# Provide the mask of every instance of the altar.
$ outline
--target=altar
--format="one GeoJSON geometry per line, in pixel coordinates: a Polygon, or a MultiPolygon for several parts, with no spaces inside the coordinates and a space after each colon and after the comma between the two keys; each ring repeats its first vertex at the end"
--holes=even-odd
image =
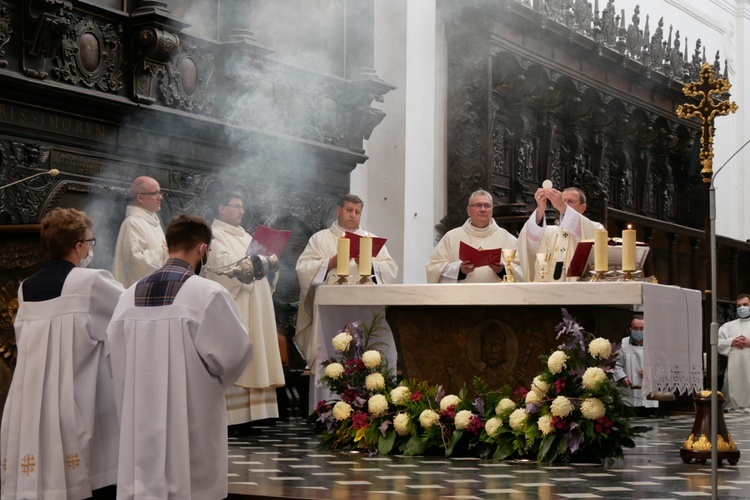
{"type": "MultiPolygon", "coordinates": [[[[643,313],[646,333],[644,340],[644,388],[652,392],[690,392],[702,389],[702,343],[701,294],[695,290],[635,281],[631,282],[600,282],[473,284],[450,284],[347,286],[326,285],[319,287],[316,294],[313,333],[317,348],[316,364],[336,356],[330,341],[349,321],[371,321],[375,312],[385,308],[384,328],[379,339],[385,344],[380,348],[393,368],[398,367],[405,378],[444,385],[447,392],[457,392],[465,384],[470,387],[474,376],[480,376],[491,388],[527,386],[542,367],[539,356],[551,352],[558,346],[554,327],[562,321],[561,308],[566,308],[587,332],[617,342],[627,335],[626,329],[635,310],[643,313]]],[[[314,400],[332,397],[317,381],[323,370],[314,368],[315,389],[311,395],[314,400]]]]}

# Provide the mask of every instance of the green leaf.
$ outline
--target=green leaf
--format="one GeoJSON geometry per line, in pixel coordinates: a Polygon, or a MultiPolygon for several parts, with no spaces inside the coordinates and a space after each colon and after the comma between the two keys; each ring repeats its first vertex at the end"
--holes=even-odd
{"type": "Polygon", "coordinates": [[[550,449],[555,439],[556,435],[555,433],[551,433],[543,438],[539,446],[539,450],[537,454],[537,461],[552,461],[546,456],[550,449]]]}
{"type": "Polygon", "coordinates": [[[409,456],[422,454],[425,450],[427,446],[427,441],[423,440],[419,435],[412,435],[409,441],[408,441],[404,450],[404,455],[409,456]]]}
{"type": "Polygon", "coordinates": [[[492,460],[497,461],[503,460],[512,455],[514,452],[512,441],[508,440],[500,440],[496,449],[492,457],[492,460]]]}
{"type": "Polygon", "coordinates": [[[460,440],[464,433],[464,430],[455,430],[452,435],[450,443],[448,447],[445,451],[445,456],[448,457],[452,454],[455,446],[460,440]]]}
{"type": "Polygon", "coordinates": [[[390,453],[393,447],[396,440],[396,432],[392,429],[387,431],[385,436],[381,435],[378,441],[378,453],[382,455],[386,455],[390,453]]]}

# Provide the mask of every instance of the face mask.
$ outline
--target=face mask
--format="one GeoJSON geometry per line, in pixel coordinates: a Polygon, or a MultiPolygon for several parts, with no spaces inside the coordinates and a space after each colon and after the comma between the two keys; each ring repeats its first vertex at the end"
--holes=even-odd
{"type": "Polygon", "coordinates": [[[737,315],[741,318],[746,318],[750,317],[750,306],[738,306],[737,309],[737,315]]]}
{"type": "Polygon", "coordinates": [[[94,253],[93,255],[93,250],[89,250],[86,257],[84,259],[80,259],[79,262],[78,267],[82,268],[86,268],[90,264],[93,259],[94,253]]]}
{"type": "Polygon", "coordinates": [[[208,250],[207,245],[204,245],[206,250],[205,251],[201,257],[200,261],[195,271],[195,274],[201,276],[205,276],[205,272],[202,272],[204,266],[207,262],[207,258],[208,250]]]}
{"type": "Polygon", "coordinates": [[[634,341],[639,342],[643,340],[644,336],[644,332],[643,330],[637,331],[639,330],[631,330],[631,337],[634,341]]]}

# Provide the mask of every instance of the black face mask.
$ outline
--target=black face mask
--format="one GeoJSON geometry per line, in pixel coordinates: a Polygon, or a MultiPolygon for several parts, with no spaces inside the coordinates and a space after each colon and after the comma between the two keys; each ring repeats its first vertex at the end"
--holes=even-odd
{"type": "Polygon", "coordinates": [[[208,248],[206,248],[206,252],[201,257],[199,262],[196,267],[195,272],[196,275],[200,276],[203,266],[205,265],[204,258],[205,257],[207,263],[207,260],[208,248]]]}

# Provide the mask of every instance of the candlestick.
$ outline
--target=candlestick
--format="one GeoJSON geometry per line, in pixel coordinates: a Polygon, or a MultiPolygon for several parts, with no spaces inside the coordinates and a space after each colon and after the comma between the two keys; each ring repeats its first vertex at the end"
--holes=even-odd
{"type": "Polygon", "coordinates": [[[347,238],[341,237],[343,238],[339,238],[338,244],[337,259],[337,274],[340,276],[345,276],[349,275],[350,246],[350,240],[347,238]]]}
{"type": "Polygon", "coordinates": [[[606,272],[608,269],[608,234],[606,230],[596,230],[594,233],[594,246],[595,256],[594,267],[596,272],[606,272]]]}
{"type": "Polygon", "coordinates": [[[362,276],[369,276],[372,272],[372,245],[373,241],[371,237],[362,237],[360,240],[359,263],[359,274],[362,276]]]}
{"type": "Polygon", "coordinates": [[[622,231],[622,271],[635,271],[636,269],[635,259],[636,251],[636,231],[628,226],[628,229],[622,231]]]}

